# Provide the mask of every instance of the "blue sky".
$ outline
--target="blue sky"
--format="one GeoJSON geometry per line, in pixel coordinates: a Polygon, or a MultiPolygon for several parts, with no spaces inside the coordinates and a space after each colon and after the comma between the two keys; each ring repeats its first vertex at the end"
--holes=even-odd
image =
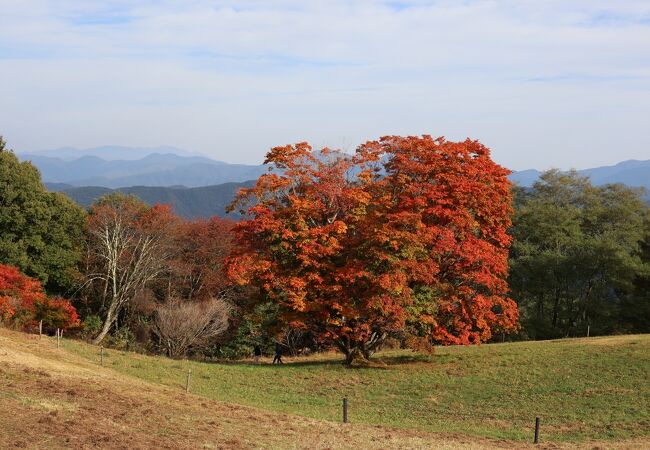
{"type": "Polygon", "coordinates": [[[0,132],[14,150],[29,151],[66,146],[89,147],[110,144],[141,146],[173,145],[231,162],[258,163],[271,146],[306,140],[317,146],[329,146],[351,151],[360,143],[386,134],[433,134],[455,139],[476,138],[492,148],[494,159],[511,169],[589,167],[630,159],[650,159],[650,0],[450,1],[188,1],[0,0],[3,22],[0,32],[0,132]]]}

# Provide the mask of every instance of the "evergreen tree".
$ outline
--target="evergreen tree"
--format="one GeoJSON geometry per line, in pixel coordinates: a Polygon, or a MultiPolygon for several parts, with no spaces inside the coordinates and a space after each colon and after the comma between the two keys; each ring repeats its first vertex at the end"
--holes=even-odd
{"type": "Polygon", "coordinates": [[[49,293],[64,294],[72,285],[80,256],[85,218],[84,211],[62,194],[48,192],[42,183],[39,171],[29,162],[20,162],[14,153],[6,148],[5,143],[0,136],[0,262],[18,267],[26,274],[38,278],[49,293]]]}

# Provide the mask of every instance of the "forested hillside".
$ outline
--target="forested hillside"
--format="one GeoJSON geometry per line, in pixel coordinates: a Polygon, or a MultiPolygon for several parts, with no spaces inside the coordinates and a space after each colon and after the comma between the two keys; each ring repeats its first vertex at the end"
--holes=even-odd
{"type": "MultiPolygon", "coordinates": [[[[222,217],[226,216],[226,208],[234,199],[239,189],[243,187],[250,187],[254,181],[239,183],[232,182],[218,185],[193,188],[174,187],[137,186],[115,189],[94,186],[82,187],[73,187],[69,185],[47,183],[46,185],[50,190],[62,192],[81,206],[87,207],[103,196],[115,192],[120,192],[137,197],[148,205],[159,203],[170,204],[176,214],[186,219],[203,218],[208,218],[215,215],[222,217]]],[[[233,218],[241,217],[236,210],[227,215],[233,218]]]]}

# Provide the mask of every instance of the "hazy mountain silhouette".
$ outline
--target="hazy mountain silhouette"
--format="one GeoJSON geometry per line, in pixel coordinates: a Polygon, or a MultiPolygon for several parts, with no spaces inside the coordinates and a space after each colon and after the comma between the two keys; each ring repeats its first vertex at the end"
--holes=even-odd
{"type": "Polygon", "coordinates": [[[173,154],[181,156],[204,156],[200,153],[185,150],[171,146],[143,147],[131,147],[123,146],[110,145],[83,149],[71,147],[66,147],[30,152],[23,152],[18,154],[28,160],[32,156],[43,156],[68,160],[78,159],[84,156],[92,156],[100,158],[106,161],[119,160],[135,160],[143,158],[151,154],[157,153],[162,154],[173,154]]]}
{"type": "Polygon", "coordinates": [[[106,160],[93,155],[85,155],[79,158],[70,160],[57,157],[29,154],[18,155],[24,160],[30,160],[40,171],[45,183],[62,183],[74,186],[93,186],[111,188],[117,188],[133,186],[163,186],[180,185],[188,187],[210,186],[230,182],[240,182],[255,179],[268,169],[264,166],[230,164],[198,156],[186,156],[169,153],[151,153],[139,159],[131,160],[106,160]]]}
{"type": "MultiPolygon", "coordinates": [[[[577,171],[580,175],[589,176],[593,184],[598,185],[617,183],[621,183],[633,187],[644,187],[646,190],[646,198],[650,198],[650,160],[639,161],[639,160],[624,161],[612,166],[605,166],[580,170],[577,171]]],[[[510,175],[510,180],[524,187],[531,187],[538,179],[542,172],[532,169],[516,172],[510,175]]]]}

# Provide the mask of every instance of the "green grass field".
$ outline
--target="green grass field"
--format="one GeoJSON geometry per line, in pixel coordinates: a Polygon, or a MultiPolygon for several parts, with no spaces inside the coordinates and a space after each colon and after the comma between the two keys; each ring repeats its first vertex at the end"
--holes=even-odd
{"type": "MultiPolygon", "coordinates": [[[[615,441],[630,438],[650,437],[650,334],[612,337],[438,348],[432,356],[426,356],[404,351],[381,352],[376,358],[386,364],[385,368],[344,368],[339,355],[329,354],[291,361],[283,366],[253,365],[248,362],[224,363],[205,363],[173,360],[110,350],[106,351],[105,366],[125,374],[178,389],[184,389],[188,369],[192,369],[191,392],[209,398],[319,419],[341,420],[341,398],[349,397],[350,422],[465,434],[512,440],[531,441],[535,417],[541,417],[541,435],[544,442],[579,442],[589,440],[615,441]]],[[[65,340],[65,348],[87,360],[99,362],[99,348],[77,341],[65,340]]]]}

